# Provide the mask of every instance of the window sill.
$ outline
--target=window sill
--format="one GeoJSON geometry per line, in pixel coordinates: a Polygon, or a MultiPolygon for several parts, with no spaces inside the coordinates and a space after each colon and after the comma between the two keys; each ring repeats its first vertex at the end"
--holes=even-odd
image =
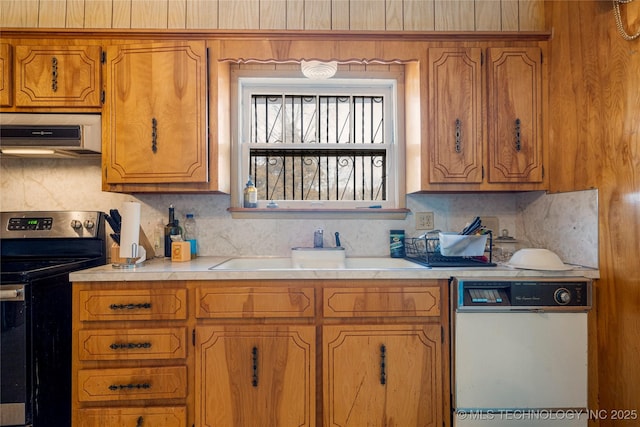
{"type": "Polygon", "coordinates": [[[279,208],[227,208],[234,219],[375,219],[404,220],[411,211],[405,208],[398,209],[368,208],[340,209],[301,209],[279,208]]]}

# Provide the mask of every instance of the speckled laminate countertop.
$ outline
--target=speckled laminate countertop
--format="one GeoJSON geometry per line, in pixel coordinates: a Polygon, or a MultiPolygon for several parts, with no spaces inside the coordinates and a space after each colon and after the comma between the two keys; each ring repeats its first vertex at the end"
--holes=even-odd
{"type": "Polygon", "coordinates": [[[586,277],[594,279],[599,278],[599,270],[577,266],[571,270],[561,271],[544,271],[517,269],[500,264],[496,267],[422,268],[405,268],[383,269],[370,268],[354,269],[305,269],[259,270],[253,269],[231,270],[216,270],[211,268],[230,259],[230,257],[200,257],[194,260],[183,262],[173,262],[167,259],[159,258],[147,261],[139,267],[125,269],[115,268],[111,264],[71,273],[70,278],[72,282],[129,281],[235,280],[248,279],[395,279],[447,279],[451,277],[496,277],[505,278],[528,277],[586,277]]]}

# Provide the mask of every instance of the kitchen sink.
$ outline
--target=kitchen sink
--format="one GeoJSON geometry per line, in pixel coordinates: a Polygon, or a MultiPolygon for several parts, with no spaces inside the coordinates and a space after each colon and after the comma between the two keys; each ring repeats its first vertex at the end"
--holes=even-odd
{"type": "Polygon", "coordinates": [[[314,269],[333,270],[378,270],[401,269],[421,269],[425,267],[405,259],[399,258],[377,257],[348,257],[339,263],[329,263],[321,259],[315,262],[312,260],[305,260],[304,264],[294,263],[291,257],[242,257],[240,258],[232,258],[219,264],[210,267],[209,270],[297,270],[314,269]]]}

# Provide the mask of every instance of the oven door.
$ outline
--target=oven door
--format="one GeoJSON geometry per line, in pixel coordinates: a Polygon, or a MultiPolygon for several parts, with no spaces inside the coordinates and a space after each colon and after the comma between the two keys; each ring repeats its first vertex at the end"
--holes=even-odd
{"type": "Polygon", "coordinates": [[[30,309],[27,303],[27,295],[28,287],[23,284],[1,284],[0,289],[0,406],[0,426],[22,426],[28,424],[32,421],[27,420],[27,385],[30,380],[29,365],[30,344],[27,339],[30,326],[30,309]]]}

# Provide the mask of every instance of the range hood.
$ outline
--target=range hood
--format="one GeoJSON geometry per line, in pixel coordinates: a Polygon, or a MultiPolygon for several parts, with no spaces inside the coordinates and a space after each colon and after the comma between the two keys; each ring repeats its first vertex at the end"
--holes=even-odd
{"type": "Polygon", "coordinates": [[[7,157],[74,158],[101,157],[101,114],[69,114],[27,113],[0,113],[0,157],[7,157]]]}

